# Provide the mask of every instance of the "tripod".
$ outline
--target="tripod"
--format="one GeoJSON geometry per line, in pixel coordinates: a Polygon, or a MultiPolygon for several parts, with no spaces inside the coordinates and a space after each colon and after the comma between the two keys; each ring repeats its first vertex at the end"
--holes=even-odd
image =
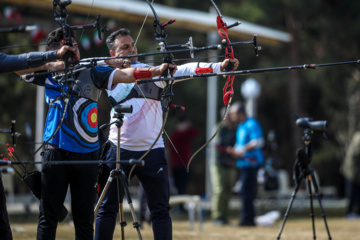
{"type": "Polygon", "coordinates": [[[297,191],[298,191],[302,180],[305,179],[307,180],[308,193],[310,200],[310,214],[312,221],[313,239],[316,239],[315,223],[314,218],[313,199],[313,195],[311,186],[311,182],[313,184],[316,196],[318,200],[322,216],[323,217],[329,240],[331,240],[331,237],[326,218],[324,210],[322,206],[321,198],[319,192],[319,188],[316,181],[314,174],[314,170],[309,167],[309,163],[311,162],[312,153],[311,150],[311,135],[312,131],[309,127],[304,130],[304,134],[303,138],[305,146],[305,152],[302,148],[297,150],[297,158],[294,165],[294,172],[295,188],[292,194],[288,207],[284,216],[284,219],[279,232],[277,239],[279,240],[289,214],[293,203],[295,199],[297,191]]]}
{"type": "Polygon", "coordinates": [[[118,136],[117,141],[116,164],[116,168],[111,171],[108,179],[104,188],[96,205],[94,212],[94,218],[96,218],[100,205],[104,198],[113,179],[116,178],[117,184],[117,189],[119,205],[119,214],[120,218],[121,234],[122,240],[126,239],[125,238],[125,234],[124,229],[127,224],[124,219],[123,202],[123,198],[125,194],[128,202],[133,220],[133,225],[136,229],[138,234],[139,239],[142,240],[142,237],[140,231],[140,225],[137,219],[130,194],[127,179],[124,172],[121,168],[120,163],[120,129],[123,123],[124,113],[132,113],[132,105],[121,105],[119,104],[114,107],[115,112],[114,116],[117,120],[112,123],[105,125],[105,127],[109,126],[115,123],[117,130],[117,134],[118,136]]]}

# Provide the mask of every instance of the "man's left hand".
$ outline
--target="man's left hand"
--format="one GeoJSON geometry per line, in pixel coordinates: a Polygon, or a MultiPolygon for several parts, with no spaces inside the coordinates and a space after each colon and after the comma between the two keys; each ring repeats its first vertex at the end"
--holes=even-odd
{"type": "Polygon", "coordinates": [[[238,68],[239,64],[239,63],[238,59],[234,58],[235,59],[225,59],[221,64],[220,68],[221,72],[223,72],[227,65],[231,63],[229,62],[234,63],[233,69],[231,70],[236,70],[238,68]]]}

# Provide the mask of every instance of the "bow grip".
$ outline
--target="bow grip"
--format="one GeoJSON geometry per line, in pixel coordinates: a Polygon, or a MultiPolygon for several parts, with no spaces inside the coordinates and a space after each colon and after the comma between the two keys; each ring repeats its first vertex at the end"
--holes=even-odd
{"type": "MultiPolygon", "coordinates": [[[[73,56],[73,52],[72,52],[68,50],[62,57],[61,59],[66,62],[70,60],[72,60],[73,56]]],[[[63,40],[61,41],[64,45],[71,46],[71,44],[67,41],[63,40]]]]}
{"type": "Polygon", "coordinates": [[[230,58],[229,60],[229,64],[226,66],[224,70],[228,72],[229,71],[233,70],[234,64],[234,63],[230,61],[230,58]]]}
{"type": "Polygon", "coordinates": [[[166,70],[165,69],[161,75],[162,77],[166,77],[170,74],[172,77],[174,70],[174,68],[169,68],[169,66],[166,70]]]}
{"type": "Polygon", "coordinates": [[[67,51],[62,57],[61,59],[66,62],[67,62],[72,59],[72,55],[73,55],[71,51],[67,51]]]}

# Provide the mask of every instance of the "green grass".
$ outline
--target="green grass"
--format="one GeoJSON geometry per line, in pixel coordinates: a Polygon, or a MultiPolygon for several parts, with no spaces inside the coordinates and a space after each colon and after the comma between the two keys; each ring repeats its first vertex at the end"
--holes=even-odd
{"type": "MultiPolygon", "coordinates": [[[[272,227],[237,227],[237,218],[233,217],[229,226],[216,226],[208,219],[202,224],[202,230],[199,229],[199,224],[196,222],[195,229],[191,231],[186,216],[173,215],[173,240],[234,240],[245,239],[249,240],[268,239],[277,239],[282,222],[283,215],[272,227]]],[[[295,214],[290,214],[281,236],[281,239],[295,240],[308,239],[313,239],[312,224],[311,218],[307,216],[295,214]]],[[[346,240],[359,239],[360,225],[360,219],[354,220],[349,220],[331,213],[327,220],[332,239],[346,240]]],[[[11,227],[17,231],[12,232],[14,240],[31,240],[36,239],[36,231],[37,225],[35,216],[25,219],[22,217],[16,217],[12,216],[11,221],[11,227]]],[[[74,240],[74,227],[70,225],[68,221],[59,224],[57,231],[57,240],[74,240]]],[[[325,227],[323,218],[316,212],[315,217],[316,240],[329,239],[325,227]]],[[[136,231],[132,226],[132,220],[130,216],[126,216],[129,225],[125,227],[125,240],[139,239],[136,231]]],[[[150,226],[145,224],[141,232],[143,239],[153,239],[153,234],[150,226]]],[[[121,239],[121,231],[118,223],[115,232],[114,239],[121,239]]]]}

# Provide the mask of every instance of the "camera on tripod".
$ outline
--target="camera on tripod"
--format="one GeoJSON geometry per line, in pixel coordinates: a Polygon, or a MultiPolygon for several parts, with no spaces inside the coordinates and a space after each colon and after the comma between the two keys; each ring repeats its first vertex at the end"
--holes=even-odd
{"type": "Polygon", "coordinates": [[[301,127],[303,128],[307,128],[311,129],[315,131],[325,131],[327,128],[327,121],[312,121],[312,118],[299,118],[299,117],[294,115],[294,117],[296,120],[296,124],[301,127]]]}
{"type": "Polygon", "coordinates": [[[133,106],[131,105],[124,105],[118,104],[114,106],[114,111],[119,114],[124,113],[132,113],[133,111],[133,106]]]}
{"type": "MultiPolygon", "coordinates": [[[[294,173],[293,178],[296,185],[302,180],[299,179],[300,173],[307,170],[312,158],[311,135],[312,131],[319,131],[323,132],[324,138],[327,139],[326,133],[325,132],[327,128],[327,121],[322,120],[314,122],[312,118],[301,118],[295,114],[293,114],[293,118],[295,119],[296,123],[299,127],[305,128],[303,134],[304,134],[302,138],[305,145],[305,149],[299,148],[296,153],[297,157],[293,167],[294,173]]],[[[303,174],[304,177],[309,174],[303,174]]]]}
{"type": "Polygon", "coordinates": [[[308,193],[310,200],[310,208],[312,220],[313,234],[313,238],[316,238],[315,232],[314,215],[313,204],[313,200],[312,185],[315,191],[315,195],[318,199],[321,212],[324,220],[325,226],[329,239],[331,239],[330,231],[327,223],[324,210],[322,206],[320,194],[319,187],[315,178],[314,170],[309,167],[312,157],[312,151],[311,130],[316,131],[323,131],[323,136],[327,139],[325,132],[327,128],[327,121],[314,121],[310,118],[300,118],[295,114],[293,114],[293,118],[295,119],[296,123],[300,127],[305,128],[303,134],[304,134],[302,138],[304,142],[305,149],[299,148],[296,152],[297,157],[294,163],[293,169],[294,171],[293,177],[295,184],[295,188],[290,200],[288,207],[284,215],[284,219],[279,232],[277,239],[279,240],[289,214],[293,203],[295,199],[297,191],[299,190],[302,180],[306,179],[307,183],[308,193]]]}

